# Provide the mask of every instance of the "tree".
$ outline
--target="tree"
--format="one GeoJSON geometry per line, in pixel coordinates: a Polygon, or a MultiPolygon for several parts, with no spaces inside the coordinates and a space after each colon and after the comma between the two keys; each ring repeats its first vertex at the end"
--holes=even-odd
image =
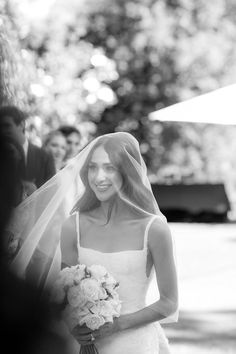
{"type": "MultiPolygon", "coordinates": [[[[122,130],[129,131],[137,137],[141,145],[141,149],[150,171],[155,178],[164,179],[168,170],[172,169],[175,179],[184,180],[190,176],[196,180],[209,180],[209,170],[207,166],[211,161],[206,158],[208,135],[204,133],[210,130],[216,139],[219,134],[215,127],[151,122],[147,118],[150,112],[177,102],[234,82],[236,71],[236,56],[234,42],[236,31],[234,20],[236,5],[232,0],[218,0],[211,2],[188,0],[99,0],[95,2],[91,0],[54,0],[47,2],[47,10],[40,18],[39,11],[28,17],[20,11],[21,6],[14,7],[14,21],[17,31],[21,50],[24,54],[24,62],[27,74],[25,80],[27,96],[27,103],[32,113],[42,118],[44,129],[55,128],[61,123],[67,122],[83,126],[93,134],[99,134],[122,130]]],[[[28,5],[43,2],[24,0],[28,5]]],[[[18,0],[10,0],[10,4],[23,3],[18,0]]],[[[224,133],[225,140],[229,133],[224,133]]]]}

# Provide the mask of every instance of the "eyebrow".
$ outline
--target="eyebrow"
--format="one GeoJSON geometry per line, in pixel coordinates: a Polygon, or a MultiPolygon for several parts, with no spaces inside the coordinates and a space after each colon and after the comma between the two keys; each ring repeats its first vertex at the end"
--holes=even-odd
{"type": "MultiPolygon", "coordinates": [[[[115,166],[111,163],[104,163],[101,165],[108,166],[113,166],[113,167],[115,166]]],[[[93,161],[91,161],[90,160],[89,165],[92,164],[90,165],[94,164],[92,165],[97,165],[97,163],[93,161]]]]}

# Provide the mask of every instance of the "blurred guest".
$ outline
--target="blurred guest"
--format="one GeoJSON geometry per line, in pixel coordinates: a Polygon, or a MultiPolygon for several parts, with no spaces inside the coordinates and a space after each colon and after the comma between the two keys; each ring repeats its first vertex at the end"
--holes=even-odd
{"type": "Polygon", "coordinates": [[[67,153],[66,158],[69,159],[73,158],[75,156],[79,153],[81,146],[81,134],[78,129],[73,126],[66,125],[65,126],[61,126],[58,130],[65,136],[67,143],[67,153]]]}
{"type": "Polygon", "coordinates": [[[27,124],[26,129],[26,135],[29,142],[39,147],[43,146],[42,145],[42,142],[39,136],[38,137],[38,132],[36,127],[34,123],[30,122],[32,123],[27,124]]]}
{"type": "Polygon", "coordinates": [[[5,106],[0,108],[0,127],[5,134],[10,138],[10,137],[23,147],[24,154],[25,158],[25,180],[34,184],[38,188],[42,185],[55,174],[55,167],[53,158],[51,154],[29,142],[25,135],[25,123],[26,117],[24,113],[18,108],[14,106],[5,106]]]}
{"type": "Polygon", "coordinates": [[[65,137],[59,130],[55,130],[51,132],[45,137],[45,138],[43,142],[43,148],[47,151],[51,152],[52,155],[54,159],[56,170],[57,171],[64,167],[65,163],[65,159],[67,150],[67,142],[65,137]]]}
{"type": "MultiPolygon", "coordinates": [[[[24,169],[22,169],[22,165],[23,151],[21,153],[21,149],[20,145],[17,145],[11,139],[7,138],[0,131],[0,159],[1,163],[0,184],[0,232],[1,236],[2,236],[6,226],[7,222],[10,218],[13,209],[22,201],[23,197],[23,192],[22,177],[24,169]],[[20,148],[18,150],[17,146],[20,148]]],[[[2,250],[2,237],[1,240],[1,245],[0,249],[2,250]]],[[[3,259],[0,257],[0,261],[3,259]]]]}
{"type": "Polygon", "coordinates": [[[32,354],[64,354],[68,353],[66,340],[59,332],[52,329],[54,321],[58,319],[59,313],[52,308],[48,301],[33,285],[22,280],[17,277],[11,272],[4,256],[6,251],[4,239],[5,235],[5,230],[12,216],[12,212],[21,199],[21,173],[20,169],[21,161],[21,153],[16,144],[0,130],[0,159],[1,163],[0,186],[0,268],[1,290],[0,295],[1,335],[1,344],[5,353],[32,354]]]}

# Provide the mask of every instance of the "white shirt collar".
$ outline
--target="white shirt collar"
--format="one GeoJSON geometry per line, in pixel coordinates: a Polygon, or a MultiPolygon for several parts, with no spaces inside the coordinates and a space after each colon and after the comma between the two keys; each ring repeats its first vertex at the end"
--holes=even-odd
{"type": "Polygon", "coordinates": [[[27,160],[28,150],[28,148],[29,144],[27,139],[25,139],[25,141],[23,145],[23,148],[25,156],[25,160],[27,160]]]}

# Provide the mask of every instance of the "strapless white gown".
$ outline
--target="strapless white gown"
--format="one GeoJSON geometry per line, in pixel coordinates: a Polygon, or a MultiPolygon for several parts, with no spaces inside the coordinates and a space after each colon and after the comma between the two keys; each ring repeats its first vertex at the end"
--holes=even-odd
{"type": "MultiPolygon", "coordinates": [[[[139,310],[145,307],[145,300],[150,281],[150,277],[146,276],[147,248],[147,238],[150,225],[153,219],[150,220],[146,228],[144,238],[144,248],[141,250],[132,250],[109,253],[105,253],[91,249],[85,248],[80,246],[79,225],[79,217],[77,217],[77,227],[78,245],[79,263],[88,265],[97,264],[103,265],[114,277],[119,283],[118,293],[122,302],[122,307],[121,314],[131,313],[139,310]]],[[[137,328],[121,331],[109,337],[97,340],[95,344],[100,354],[170,354],[168,342],[163,330],[158,322],[157,322],[137,328]]],[[[79,343],[74,342],[71,350],[71,354],[79,354],[79,343]]]]}

